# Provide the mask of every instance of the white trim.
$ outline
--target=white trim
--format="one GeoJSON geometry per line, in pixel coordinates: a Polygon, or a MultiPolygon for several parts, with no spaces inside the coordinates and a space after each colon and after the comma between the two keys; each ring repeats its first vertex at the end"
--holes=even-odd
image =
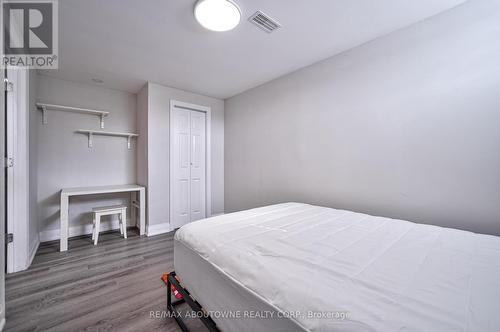
{"type": "Polygon", "coordinates": [[[170,232],[171,231],[170,224],[171,223],[164,223],[160,224],[147,226],[147,236],[153,236],[170,232]]]}
{"type": "MultiPolygon", "coordinates": [[[[12,115],[17,113],[17,96],[16,92],[18,87],[17,80],[17,73],[14,69],[10,68],[7,71],[7,78],[14,88],[6,94],[6,110],[5,108],[6,116],[5,130],[6,136],[6,149],[5,153],[8,159],[16,157],[17,125],[17,117],[12,115]]],[[[15,190],[18,186],[14,186],[15,180],[15,167],[6,167],[6,203],[5,207],[6,211],[6,234],[15,233],[15,225],[14,221],[15,217],[15,210],[14,206],[15,200],[15,190]]],[[[6,243],[6,272],[9,273],[15,272],[14,262],[17,251],[17,247],[14,247],[14,242],[10,243],[6,243]]]]}
{"type": "Polygon", "coordinates": [[[29,267],[32,263],[37,251],[39,247],[40,243],[39,239],[36,239],[35,245],[31,247],[29,255],[28,264],[26,265],[26,269],[30,268],[29,267]]]}
{"type": "MultiPolygon", "coordinates": [[[[212,210],[211,169],[211,150],[212,152],[211,143],[211,108],[209,107],[183,102],[172,99],[170,101],[169,118],[171,119],[172,112],[175,107],[178,107],[206,113],[206,158],[205,173],[206,189],[205,187],[206,195],[206,218],[212,217],[212,210]]],[[[169,194],[170,198],[169,205],[169,225],[172,218],[173,210],[172,206],[171,181],[172,169],[170,155],[169,157],[169,167],[170,171],[169,176],[169,194]]],[[[169,121],[169,125],[170,141],[172,136],[171,126],[173,122],[169,121]]]]}
{"type": "Polygon", "coordinates": [[[30,247],[29,236],[29,144],[29,70],[11,67],[7,71],[9,80],[13,83],[13,91],[8,93],[8,108],[7,113],[10,118],[6,123],[7,141],[7,151],[8,157],[14,159],[14,166],[7,169],[8,174],[7,181],[8,185],[7,196],[7,228],[9,233],[13,233],[14,237],[14,241],[7,246],[7,272],[10,273],[24,270],[29,264],[29,251],[30,247]]]}
{"type": "MultiPolygon", "coordinates": [[[[69,237],[81,236],[82,235],[87,235],[91,236],[92,232],[92,223],[86,224],[76,225],[69,228],[69,237]]],[[[47,230],[39,232],[40,242],[44,242],[58,240],[60,239],[60,235],[61,233],[59,228],[55,229],[47,230]]],[[[111,220],[101,221],[100,231],[116,230],[119,231],[119,223],[118,219],[111,220]]],[[[130,225],[130,221],[128,220],[126,225],[130,225]]]]}
{"type": "MultiPolygon", "coordinates": [[[[4,242],[5,238],[5,217],[4,219],[5,211],[5,176],[2,175],[0,179],[0,190],[2,190],[0,197],[0,221],[3,225],[0,226],[0,331],[2,330],[5,324],[5,273],[6,263],[5,259],[6,251],[6,247],[4,242]]],[[[0,169],[5,170],[5,136],[3,133],[0,137],[0,169]]],[[[5,114],[5,99],[4,101],[5,92],[0,97],[0,108],[4,111],[1,113],[5,114]]],[[[0,132],[5,132],[5,116],[0,116],[0,132]]],[[[4,82],[5,77],[3,69],[0,73],[0,82],[4,82]]],[[[0,6],[0,17],[3,17],[2,8],[4,6],[0,6]]],[[[4,35],[0,33],[0,42],[4,35]]],[[[0,44],[3,44],[3,40],[0,44]]]]}

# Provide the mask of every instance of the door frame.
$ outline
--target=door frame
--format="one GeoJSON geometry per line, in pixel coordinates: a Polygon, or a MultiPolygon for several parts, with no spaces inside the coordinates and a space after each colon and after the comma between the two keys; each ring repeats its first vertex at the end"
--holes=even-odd
{"type": "Polygon", "coordinates": [[[5,128],[6,132],[6,148],[5,155],[13,160],[13,166],[6,168],[7,175],[6,182],[6,206],[7,212],[6,216],[7,232],[13,234],[14,241],[7,245],[7,274],[24,270],[30,265],[29,240],[29,136],[29,70],[10,66],[7,70],[7,78],[13,85],[13,90],[7,93],[7,103],[5,128]]]}
{"type": "MultiPolygon", "coordinates": [[[[5,151],[5,99],[4,101],[5,92],[2,91],[0,111],[0,166],[2,170],[2,173],[0,177],[0,330],[1,332],[5,324],[5,250],[5,243],[4,245],[6,220],[5,219],[5,196],[6,192],[5,187],[5,157],[4,159],[5,151]]],[[[2,88],[4,91],[5,77],[5,72],[2,67],[0,76],[2,84],[2,88]]],[[[0,1],[0,6],[2,6],[2,1],[0,1]]],[[[1,7],[0,12],[1,14],[1,7]]]]}
{"type": "Polygon", "coordinates": [[[204,112],[206,114],[205,143],[206,147],[205,164],[205,192],[206,204],[205,210],[206,218],[212,217],[212,207],[211,178],[211,108],[209,107],[180,101],[172,99],[170,100],[169,117],[169,211],[169,221],[170,229],[173,230],[171,220],[173,219],[172,190],[171,180],[173,171],[171,154],[172,140],[172,113],[175,107],[192,111],[204,112]]]}

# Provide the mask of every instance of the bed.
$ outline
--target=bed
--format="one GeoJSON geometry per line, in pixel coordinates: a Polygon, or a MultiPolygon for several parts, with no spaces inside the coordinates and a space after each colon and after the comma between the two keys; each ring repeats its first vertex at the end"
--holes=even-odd
{"type": "Polygon", "coordinates": [[[215,217],[191,223],[178,230],[175,235],[174,250],[175,270],[182,283],[210,315],[221,331],[500,331],[500,238],[452,229],[297,203],[285,203],[215,217]]]}

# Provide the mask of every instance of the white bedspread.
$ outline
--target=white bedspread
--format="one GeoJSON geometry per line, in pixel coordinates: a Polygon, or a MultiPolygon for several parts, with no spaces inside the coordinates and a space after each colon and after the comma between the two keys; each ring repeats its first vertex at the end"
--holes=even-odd
{"type": "Polygon", "coordinates": [[[182,227],[175,235],[176,240],[198,253],[207,261],[281,311],[303,313],[293,318],[304,330],[317,331],[500,331],[500,238],[451,229],[296,203],[286,203],[221,216],[195,222],[182,227]],[[320,314],[326,312],[348,312],[348,319],[309,317],[310,313],[320,314]]]}

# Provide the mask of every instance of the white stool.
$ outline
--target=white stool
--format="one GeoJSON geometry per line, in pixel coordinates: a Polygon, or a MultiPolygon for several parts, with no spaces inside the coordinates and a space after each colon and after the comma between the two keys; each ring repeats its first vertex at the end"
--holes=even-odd
{"type": "Polygon", "coordinates": [[[100,222],[101,216],[117,214],[119,215],[119,221],[120,233],[124,236],[125,240],[127,238],[126,219],[126,212],[127,206],[121,205],[116,205],[114,206],[100,207],[92,209],[93,213],[93,225],[92,238],[94,241],[94,245],[97,245],[100,228],[100,222]]]}

